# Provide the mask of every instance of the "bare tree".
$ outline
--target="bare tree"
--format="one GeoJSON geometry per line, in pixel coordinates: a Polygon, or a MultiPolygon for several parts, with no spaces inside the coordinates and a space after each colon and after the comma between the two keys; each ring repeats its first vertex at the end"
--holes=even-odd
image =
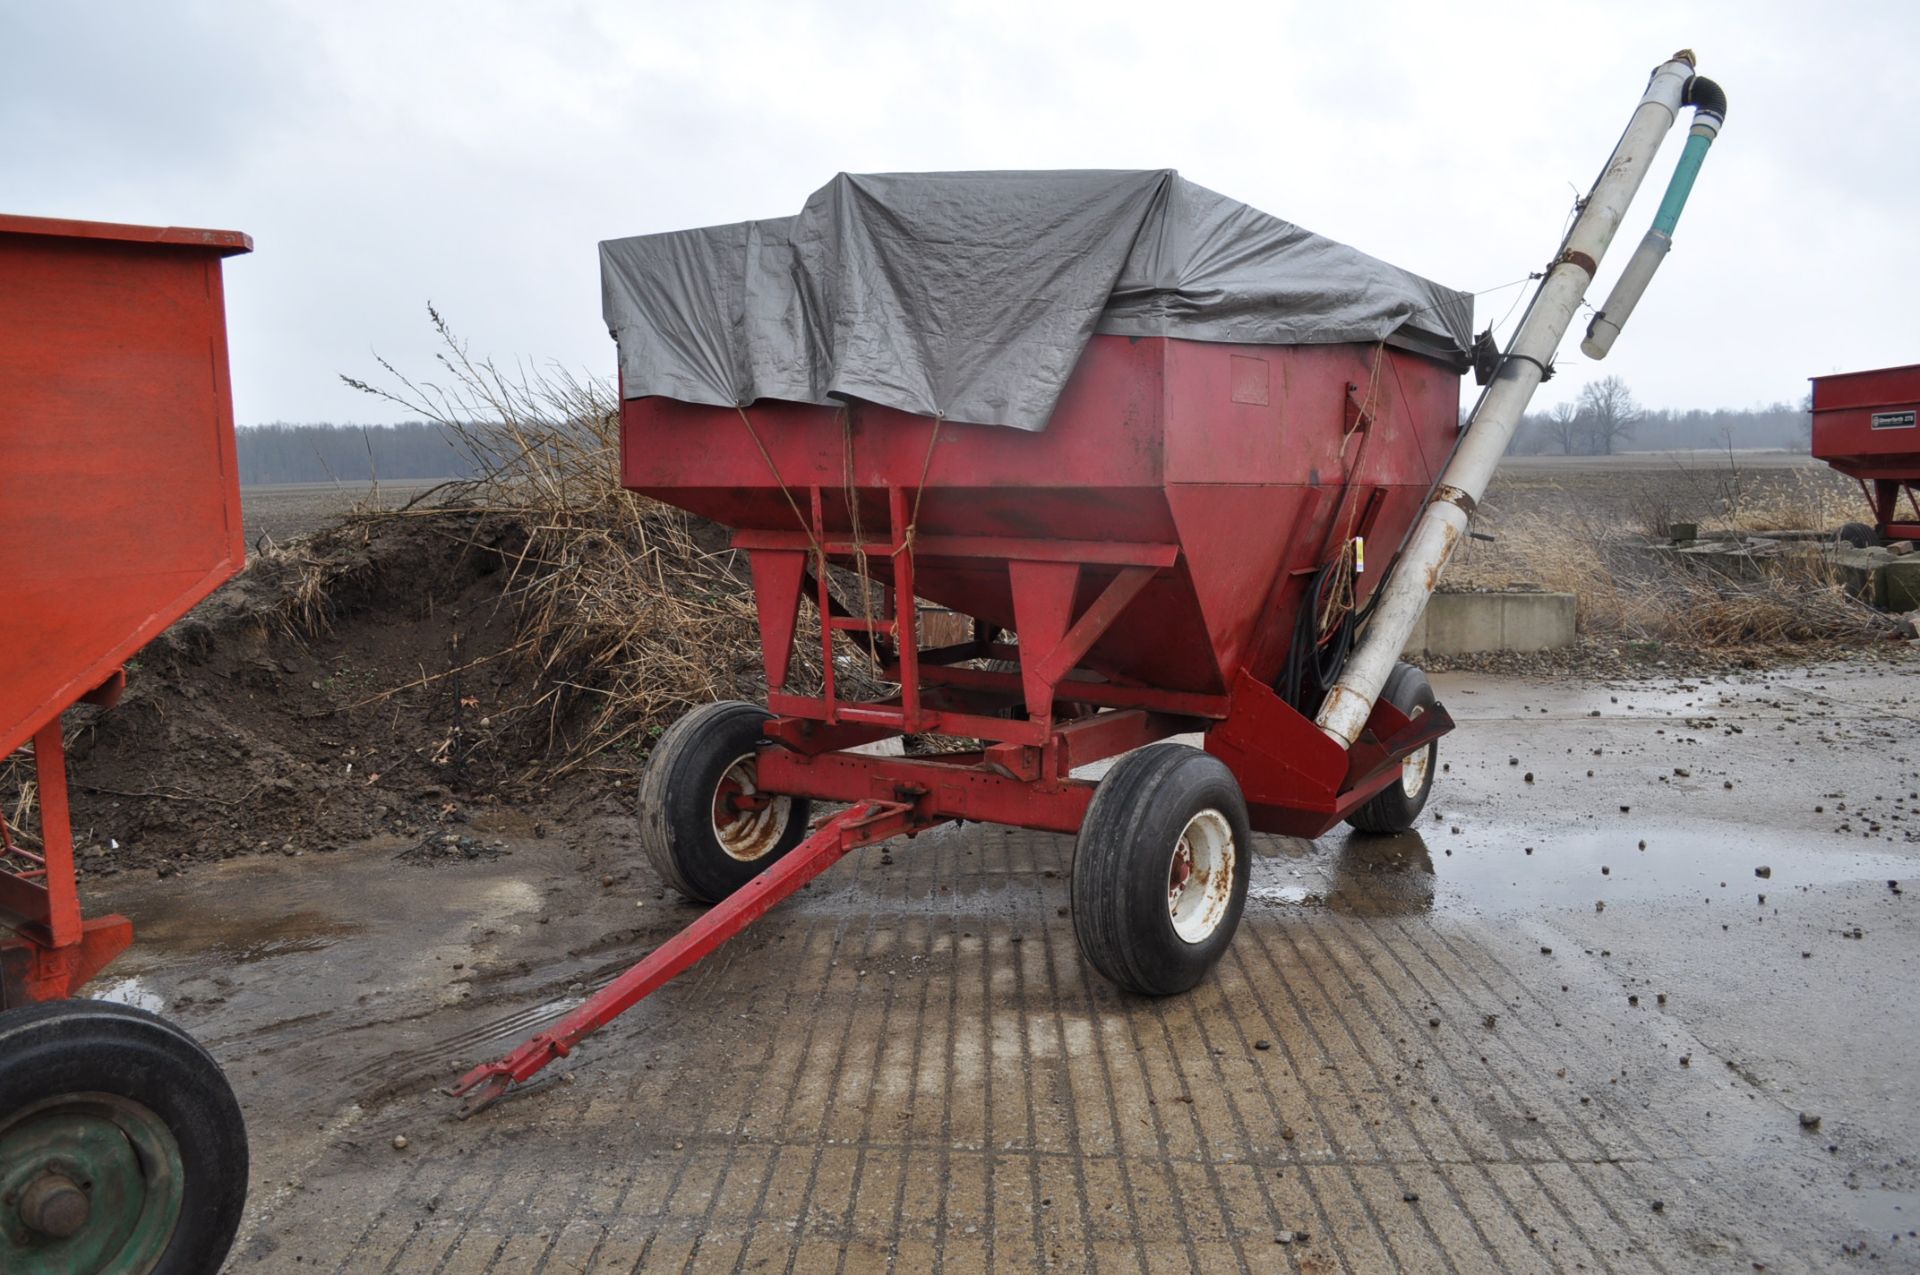
{"type": "Polygon", "coordinates": [[[1558,443],[1563,454],[1571,455],[1584,432],[1584,424],[1580,407],[1573,402],[1563,402],[1555,406],[1550,412],[1546,428],[1549,438],[1558,443]]]}
{"type": "Polygon", "coordinates": [[[1629,440],[1643,414],[1624,381],[1617,376],[1610,375],[1596,382],[1589,382],[1580,392],[1578,401],[1580,414],[1585,420],[1586,432],[1596,445],[1594,451],[1604,454],[1613,455],[1616,442],[1629,440]]]}

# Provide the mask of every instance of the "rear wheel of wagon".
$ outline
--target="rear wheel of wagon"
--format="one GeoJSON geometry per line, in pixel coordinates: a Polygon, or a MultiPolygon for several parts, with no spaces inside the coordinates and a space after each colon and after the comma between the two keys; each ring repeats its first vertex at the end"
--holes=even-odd
{"type": "Polygon", "coordinates": [[[712,904],[730,895],[798,844],[806,836],[810,806],[806,799],[764,793],[758,786],[757,752],[765,744],[764,725],[773,715],[759,705],[727,700],[700,708],[678,720],[656,743],[641,781],[638,812],[641,843],[652,865],[669,886],[694,901],[712,904]]]}
{"type": "Polygon", "coordinates": [[[1071,873],[1072,916],[1079,945],[1088,962],[1123,989],[1146,995],[1169,995],[1192,989],[1221,958],[1240,920],[1250,876],[1250,831],[1244,798],[1231,772],[1220,760],[1187,745],[1161,742],[1129,755],[1115,765],[1097,789],[1076,842],[1071,873]]]}
{"type": "MultiPolygon", "coordinates": [[[[1359,831],[1383,833],[1401,833],[1413,827],[1427,801],[1436,767],[1438,743],[1436,739],[1405,759],[1394,782],[1347,817],[1348,824],[1359,831]]],[[[1420,716],[1434,705],[1435,697],[1424,672],[1407,662],[1396,663],[1379,696],[1411,718],[1420,716]]]]}
{"type": "Polygon", "coordinates": [[[199,1275],[220,1269],[236,1233],[247,1193],[248,1155],[244,1121],[227,1081],[215,1061],[182,1030],[145,1010],[79,999],[36,1005],[0,1013],[0,1271],[88,1272],[92,1275],[199,1275]]]}

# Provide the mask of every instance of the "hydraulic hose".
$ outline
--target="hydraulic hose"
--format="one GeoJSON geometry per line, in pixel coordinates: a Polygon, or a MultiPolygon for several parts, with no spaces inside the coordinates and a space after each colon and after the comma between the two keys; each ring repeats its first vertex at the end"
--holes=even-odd
{"type": "Polygon", "coordinates": [[[1672,245],[1672,235],[1708,151],[1725,119],[1727,97],[1719,85],[1706,77],[1694,75],[1688,81],[1682,95],[1682,105],[1694,108],[1693,121],[1682,153],[1652,224],[1605,303],[1590,323],[1581,347],[1583,353],[1596,360],[1605,358],[1672,245]]]}

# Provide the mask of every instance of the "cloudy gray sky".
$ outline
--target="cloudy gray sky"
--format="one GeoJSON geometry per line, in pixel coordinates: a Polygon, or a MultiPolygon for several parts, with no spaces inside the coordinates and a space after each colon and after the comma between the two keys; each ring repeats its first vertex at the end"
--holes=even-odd
{"type": "MultiPolygon", "coordinates": [[[[1616,371],[1653,407],[1743,406],[1801,396],[1806,375],[1920,360],[1920,5],[1909,3],[1288,3],[788,0],[768,3],[318,3],[0,2],[0,212],[245,229],[258,249],[227,268],[235,406],[240,421],[387,421],[397,413],[339,386],[337,373],[368,374],[376,350],[406,370],[431,372],[430,300],[481,353],[610,373],[614,353],[600,321],[595,244],[603,238],[790,213],[835,172],[1020,167],[1174,167],[1203,184],[1456,287],[1478,291],[1521,277],[1551,254],[1576,188],[1585,191],[1654,65],[1685,45],[1729,92],[1730,113],[1657,284],[1604,369],[1585,361],[1572,334],[1539,406],[1570,396],[1587,377],[1616,371]]],[[[1596,303],[1654,212],[1647,191],[1602,274],[1596,303]]],[[[1509,312],[1511,289],[1479,298],[1481,326],[1509,312]]],[[[1663,176],[1678,150],[1678,130],[1654,171],[1663,176]]]]}

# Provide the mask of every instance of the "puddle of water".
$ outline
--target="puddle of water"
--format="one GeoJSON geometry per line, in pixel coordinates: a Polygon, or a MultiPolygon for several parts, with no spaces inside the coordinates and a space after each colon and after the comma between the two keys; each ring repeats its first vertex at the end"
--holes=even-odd
{"type": "MultiPolygon", "coordinates": [[[[1390,836],[1351,836],[1302,859],[1282,860],[1269,868],[1258,859],[1249,889],[1250,902],[1276,907],[1323,908],[1338,912],[1363,912],[1376,915],[1420,912],[1432,909],[1436,886],[1434,863],[1424,838],[1416,831],[1390,836]]],[[[1314,843],[1303,843],[1312,851],[1314,843]]]]}
{"type": "Polygon", "coordinates": [[[1832,839],[1767,834],[1752,827],[1704,822],[1686,827],[1624,824],[1618,831],[1583,829],[1560,832],[1479,830],[1473,838],[1435,837],[1434,847],[1447,842],[1439,858],[1419,831],[1384,837],[1354,834],[1326,838],[1298,867],[1257,859],[1248,897],[1251,904],[1374,914],[1432,911],[1495,914],[1546,908],[1590,908],[1597,902],[1694,901],[1757,907],[1763,894],[1771,907],[1790,900],[1809,887],[1913,877],[1913,860],[1834,846],[1832,839]],[[1758,878],[1756,868],[1768,868],[1770,876],[1758,878]]]}
{"type": "Polygon", "coordinates": [[[1299,884],[1286,884],[1282,885],[1253,883],[1249,888],[1249,901],[1285,906],[1318,906],[1324,903],[1324,896],[1318,891],[1299,884]]]}
{"type": "Polygon", "coordinates": [[[226,912],[197,903],[172,907],[163,900],[161,907],[149,902],[136,917],[137,943],[144,949],[215,953],[239,965],[294,953],[323,950],[342,938],[360,933],[365,927],[316,910],[299,910],[264,916],[226,912]]]}
{"type": "Polygon", "coordinates": [[[1920,1193],[1880,1189],[1862,1189],[1845,1193],[1850,1212],[1862,1228],[1870,1232],[1892,1236],[1909,1235],[1920,1229],[1920,1193]]]}
{"type": "Polygon", "coordinates": [[[360,932],[364,927],[312,911],[298,911],[267,921],[231,922],[206,937],[209,941],[204,945],[234,964],[250,964],[294,954],[326,950],[340,939],[360,932]]]}
{"type": "Polygon", "coordinates": [[[1517,911],[1541,907],[1593,906],[1594,902],[1687,900],[1758,906],[1758,895],[1785,902],[1803,887],[1901,878],[1912,874],[1912,860],[1831,847],[1832,840],[1800,835],[1770,835],[1761,828],[1702,822],[1684,827],[1638,825],[1624,820],[1617,830],[1480,834],[1440,861],[1438,905],[1487,912],[1517,911]],[[1771,871],[1764,880],[1755,874],[1759,867],[1771,871]]]}
{"type": "Polygon", "coordinates": [[[103,985],[92,987],[87,992],[88,998],[133,1007],[157,1014],[166,1011],[166,1001],[141,977],[126,977],[103,985]]]}

